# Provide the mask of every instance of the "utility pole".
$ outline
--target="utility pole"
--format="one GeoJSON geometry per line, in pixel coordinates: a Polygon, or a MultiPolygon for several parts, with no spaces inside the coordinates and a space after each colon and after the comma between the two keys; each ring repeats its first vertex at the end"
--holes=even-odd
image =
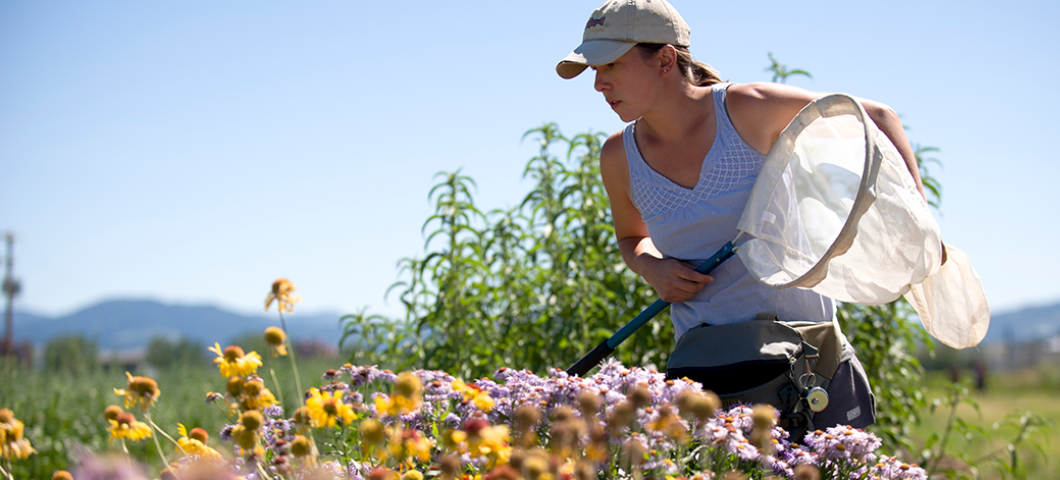
{"type": "Polygon", "coordinates": [[[12,277],[13,259],[13,251],[14,235],[8,232],[6,238],[5,272],[2,285],[2,289],[6,299],[5,322],[5,335],[3,343],[3,353],[7,355],[15,354],[14,347],[13,322],[13,301],[15,296],[20,292],[21,288],[19,281],[12,277]]]}

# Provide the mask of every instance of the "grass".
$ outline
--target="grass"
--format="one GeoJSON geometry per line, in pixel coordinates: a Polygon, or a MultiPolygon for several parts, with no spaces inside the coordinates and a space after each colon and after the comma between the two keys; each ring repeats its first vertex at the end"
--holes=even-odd
{"type": "MultiPolygon", "coordinates": [[[[958,406],[954,425],[958,427],[950,436],[946,448],[946,456],[940,463],[940,469],[949,468],[975,478],[993,479],[1008,478],[1051,479],[1060,478],[1060,442],[1057,438],[1055,426],[1060,424],[1060,404],[1057,400],[1060,389],[1053,380],[1056,369],[1054,365],[1014,372],[996,373],[988,376],[987,389],[981,392],[969,387],[967,401],[958,406]],[[1010,450],[1020,431],[1019,421],[1040,419],[1049,426],[1032,429],[1010,450]],[[1017,469],[1012,471],[1014,451],[1017,469]],[[1032,412],[1034,417],[1022,417],[1028,412],[1032,412]],[[970,467],[966,460],[971,460],[975,467],[970,467]],[[962,421],[966,428],[961,431],[962,421]]],[[[933,413],[924,415],[923,420],[914,430],[914,435],[921,445],[935,434],[941,436],[949,421],[951,409],[941,402],[933,413]]],[[[927,375],[927,394],[929,398],[945,398],[947,393],[946,386],[950,382],[946,375],[940,372],[927,375]]]]}
{"type": "MultiPolygon", "coordinates": [[[[102,411],[110,404],[121,404],[122,398],[113,393],[113,388],[126,388],[127,379],[123,370],[95,369],[77,372],[28,371],[0,357],[0,407],[9,408],[25,426],[24,435],[38,452],[25,460],[13,462],[11,474],[17,479],[51,478],[53,471],[72,468],[85,448],[97,452],[121,452],[121,445],[109,443],[108,425],[102,411]]],[[[178,422],[189,428],[202,427],[211,435],[210,445],[220,451],[227,451],[232,447],[220,441],[218,433],[221,427],[231,422],[222,410],[204,402],[209,391],[224,392],[225,382],[211,362],[158,370],[152,377],[158,381],[161,395],[151,412],[154,422],[175,438],[178,422]]],[[[299,367],[305,387],[321,384],[320,377],[328,368],[336,368],[344,362],[339,359],[300,359],[299,367]]],[[[152,440],[137,443],[128,443],[129,453],[135,458],[147,461],[155,473],[163,466],[152,440]]],[[[294,405],[297,397],[289,363],[281,357],[274,367],[288,404],[294,405]]],[[[171,461],[175,458],[173,445],[163,438],[159,438],[165,453],[171,461]]],[[[266,365],[258,371],[271,390],[273,384],[266,365]]]]}

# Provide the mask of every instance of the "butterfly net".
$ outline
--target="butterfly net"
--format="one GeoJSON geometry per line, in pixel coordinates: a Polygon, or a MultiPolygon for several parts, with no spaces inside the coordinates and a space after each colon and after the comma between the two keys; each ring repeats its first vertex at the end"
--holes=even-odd
{"type": "MultiPolygon", "coordinates": [[[[798,114],[780,136],[761,170],[737,228],[751,236],[736,252],[757,280],[772,288],[802,287],[843,302],[876,305],[890,303],[937,272],[943,255],[939,228],[899,153],[886,136],[880,132],[855,98],[837,93],[815,100],[798,114]]],[[[960,330],[972,323],[982,323],[982,309],[973,304],[964,310],[980,312],[979,317],[942,320],[943,330],[960,330]]],[[[986,304],[981,285],[964,285],[960,288],[977,288],[978,296],[966,302],[986,304]]],[[[957,343],[966,344],[972,340],[965,333],[957,343]]],[[[932,319],[937,326],[940,319],[936,313],[932,319]]],[[[931,297],[918,290],[921,298],[931,297]]],[[[931,313],[946,309],[935,307],[931,313]]]]}

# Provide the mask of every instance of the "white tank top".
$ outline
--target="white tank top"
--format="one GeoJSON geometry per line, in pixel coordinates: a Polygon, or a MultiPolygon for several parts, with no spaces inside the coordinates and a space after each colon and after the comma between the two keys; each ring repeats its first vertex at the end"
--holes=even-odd
{"type": "MultiPolygon", "coordinates": [[[[698,182],[692,189],[685,188],[652,169],[641,156],[634,135],[636,121],[627,125],[622,134],[629,169],[632,201],[647,226],[654,245],[667,257],[699,265],[738,234],[736,227],[765,158],[746,144],[738,135],[729,118],[724,96],[729,84],[715,84],[712,88],[717,127],[714,143],[703,162],[698,182]]],[[[716,325],[753,320],[758,313],[775,313],[784,321],[832,321],[835,312],[834,301],[808,290],[795,288],[776,290],[764,286],[751,276],[738,256],[734,256],[712,271],[714,281],[686,302],[672,304],[671,313],[677,339],[689,329],[704,323],[716,325]]]]}

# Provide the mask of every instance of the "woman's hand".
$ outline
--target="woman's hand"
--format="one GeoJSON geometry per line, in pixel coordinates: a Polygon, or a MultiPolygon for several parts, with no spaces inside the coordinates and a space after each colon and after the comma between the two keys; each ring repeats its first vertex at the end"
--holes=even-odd
{"type": "Polygon", "coordinates": [[[695,294],[714,281],[712,276],[700,273],[695,271],[696,266],[688,263],[672,259],[662,259],[646,255],[641,255],[643,268],[640,275],[656,290],[662,300],[672,303],[684,302],[692,298],[695,294]]]}

